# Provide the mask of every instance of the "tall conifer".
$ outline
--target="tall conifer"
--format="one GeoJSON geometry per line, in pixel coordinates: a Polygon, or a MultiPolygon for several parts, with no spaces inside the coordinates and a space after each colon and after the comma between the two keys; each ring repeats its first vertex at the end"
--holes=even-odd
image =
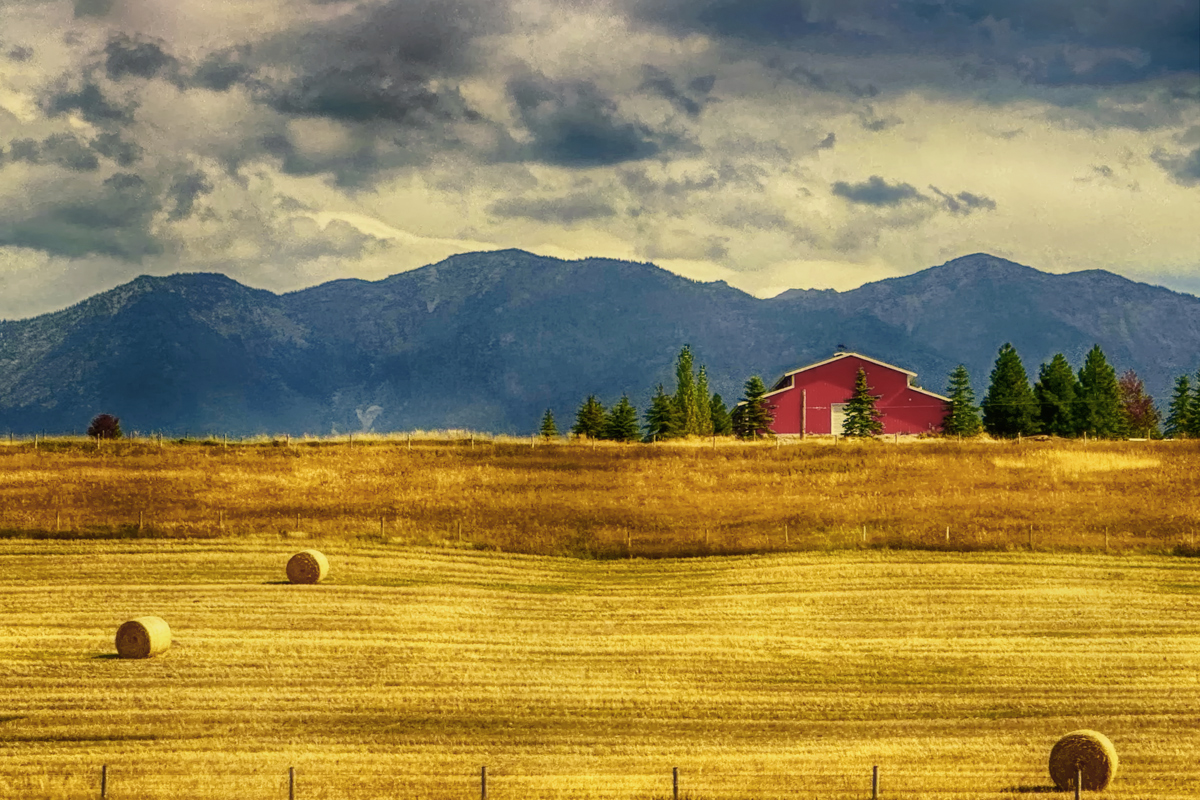
{"type": "Polygon", "coordinates": [[[710,403],[710,412],[712,432],[717,435],[729,435],[733,433],[733,428],[731,416],[720,394],[713,393],[710,403]]]}
{"type": "Polygon", "coordinates": [[[577,412],[576,421],[571,430],[572,434],[593,439],[603,439],[607,423],[607,414],[605,408],[594,395],[589,395],[577,412]]]}
{"type": "Polygon", "coordinates": [[[1099,345],[1094,345],[1087,355],[1079,373],[1079,392],[1076,407],[1076,419],[1078,428],[1089,435],[1098,438],[1118,438],[1126,435],[1124,415],[1121,406],[1120,390],[1114,368],[1108,362],[1099,345]]]}
{"type": "Polygon", "coordinates": [[[975,395],[970,383],[969,375],[964,365],[960,363],[950,375],[947,390],[950,401],[947,405],[947,411],[943,424],[943,432],[948,435],[969,437],[978,435],[982,430],[982,423],[979,417],[979,410],[975,403],[975,395]]]}
{"type": "Polygon", "coordinates": [[[657,441],[672,438],[679,435],[679,425],[678,414],[673,399],[666,394],[663,386],[659,383],[656,393],[652,399],[650,408],[647,410],[645,427],[646,431],[645,441],[657,441]]]}
{"type": "Polygon", "coordinates": [[[879,435],[883,429],[879,413],[876,407],[876,399],[871,393],[871,389],[868,385],[865,370],[860,367],[857,372],[854,393],[846,406],[842,433],[848,437],[865,437],[879,435]]]}
{"type": "Polygon", "coordinates": [[[552,410],[547,408],[541,422],[540,431],[540,435],[545,439],[551,439],[559,436],[559,432],[556,425],[552,410]]]}
{"type": "Polygon", "coordinates": [[[1188,374],[1178,376],[1173,392],[1164,426],[1164,432],[1166,436],[1176,438],[1184,438],[1190,434],[1193,397],[1191,384],[1188,374]]]}
{"type": "Polygon", "coordinates": [[[706,366],[701,364],[698,373],[695,388],[697,411],[697,428],[696,433],[706,436],[713,434],[711,402],[706,366]]]}
{"type": "Polygon", "coordinates": [[[1078,434],[1075,418],[1075,409],[1078,391],[1078,384],[1075,374],[1063,354],[1059,353],[1054,355],[1050,362],[1041,364],[1038,380],[1033,390],[1038,403],[1042,432],[1063,437],[1071,437],[1078,434]]]}
{"type": "Polygon", "coordinates": [[[621,399],[613,407],[608,416],[605,438],[610,440],[623,442],[636,441],[641,437],[636,409],[632,406],[627,395],[622,395],[621,399]]]}
{"type": "Polygon", "coordinates": [[[1038,428],[1037,403],[1030,388],[1027,375],[1017,351],[1010,343],[1006,343],[1000,349],[990,377],[990,385],[982,403],[984,429],[992,436],[1011,437],[1036,433],[1038,428]]]}
{"type": "Polygon", "coordinates": [[[752,439],[763,433],[771,433],[770,427],[774,420],[774,408],[764,398],[767,389],[761,378],[756,375],[751,377],[744,383],[744,395],[742,403],[738,405],[732,416],[734,433],[743,439],[752,439]]]}
{"type": "Polygon", "coordinates": [[[678,355],[676,363],[676,392],[673,400],[679,417],[680,435],[687,435],[699,432],[699,423],[697,399],[694,370],[694,359],[689,345],[685,344],[678,355]]]}

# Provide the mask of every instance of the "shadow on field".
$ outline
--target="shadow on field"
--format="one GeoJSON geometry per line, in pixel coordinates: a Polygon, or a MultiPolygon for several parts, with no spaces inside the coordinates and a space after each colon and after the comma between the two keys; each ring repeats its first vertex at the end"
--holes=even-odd
{"type": "Polygon", "coordinates": [[[116,653],[104,653],[93,656],[93,660],[115,660],[120,658],[120,655],[116,653]]]}

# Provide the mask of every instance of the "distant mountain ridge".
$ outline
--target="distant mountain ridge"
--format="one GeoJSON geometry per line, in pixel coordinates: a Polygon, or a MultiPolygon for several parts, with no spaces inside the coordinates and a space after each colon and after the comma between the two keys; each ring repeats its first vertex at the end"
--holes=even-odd
{"type": "Polygon", "coordinates": [[[375,430],[455,428],[518,433],[533,431],[546,407],[566,426],[583,398],[594,393],[610,404],[624,392],[643,411],[657,383],[672,387],[674,357],[685,342],[707,366],[712,387],[732,402],[751,373],[771,381],[784,371],[827,357],[839,345],[916,371],[923,386],[941,392],[952,367],[965,363],[981,398],[999,345],[1015,344],[1033,381],[1041,363],[1060,350],[1078,368],[1087,349],[1098,342],[1119,371],[1133,367],[1161,400],[1176,375],[1200,368],[1200,299],[1095,270],[1056,276],[985,254],[972,254],[920,272],[845,291],[792,290],[761,300],[722,283],[695,282],[648,264],[597,258],[567,261],[508,250],[465,254],[378,281],[339,280],[284,295],[248,288],[219,273],[142,277],[61,311],[0,324],[0,430],[78,432],[101,410],[119,415],[126,430],[243,434],[283,432],[324,434],[360,430],[367,419],[375,430]]]}

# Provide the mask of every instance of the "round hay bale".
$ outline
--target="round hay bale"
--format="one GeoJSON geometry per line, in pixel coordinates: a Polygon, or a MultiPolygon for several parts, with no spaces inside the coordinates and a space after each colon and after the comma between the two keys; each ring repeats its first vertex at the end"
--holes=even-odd
{"type": "Polygon", "coordinates": [[[1072,790],[1076,788],[1077,770],[1082,770],[1081,789],[1089,791],[1101,791],[1108,787],[1116,774],[1118,763],[1118,756],[1110,740],[1101,733],[1090,730],[1079,730],[1064,735],[1052,748],[1049,759],[1049,772],[1059,790],[1072,790]]]}
{"type": "Polygon", "coordinates": [[[148,658],[163,653],[171,646],[172,638],[169,626],[163,619],[153,616],[145,616],[128,621],[121,625],[116,634],[115,641],[118,654],[121,658],[137,659],[148,658]]]}
{"type": "Polygon", "coordinates": [[[289,559],[286,569],[288,579],[291,583],[310,584],[318,583],[328,575],[329,565],[325,556],[317,550],[307,549],[297,553],[289,559]]]}

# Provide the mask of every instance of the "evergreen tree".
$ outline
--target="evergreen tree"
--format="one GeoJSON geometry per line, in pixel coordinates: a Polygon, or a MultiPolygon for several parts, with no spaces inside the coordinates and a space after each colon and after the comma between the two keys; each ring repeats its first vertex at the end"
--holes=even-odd
{"type": "Polygon", "coordinates": [[[1198,370],[1193,383],[1192,392],[1192,399],[1188,407],[1186,432],[1189,438],[1200,438],[1200,370],[1198,370]]]}
{"type": "Polygon", "coordinates": [[[676,390],[674,402],[679,419],[680,435],[698,434],[700,426],[694,371],[693,372],[694,359],[689,345],[685,344],[678,355],[676,363],[676,390]]]}
{"type": "Polygon", "coordinates": [[[697,433],[704,436],[713,434],[711,402],[707,373],[705,365],[700,365],[695,387],[697,411],[697,433]]]}
{"type": "Polygon", "coordinates": [[[1159,425],[1161,415],[1152,398],[1146,394],[1144,384],[1133,369],[1124,372],[1118,380],[1123,415],[1127,433],[1131,436],[1145,438],[1159,437],[1159,425]]]}
{"type": "Polygon", "coordinates": [[[761,433],[771,433],[770,427],[774,420],[774,407],[764,399],[766,388],[761,378],[756,375],[751,377],[745,382],[743,399],[732,415],[733,430],[735,434],[744,439],[756,438],[761,433]]]}
{"type": "Polygon", "coordinates": [[[992,436],[1011,437],[1036,433],[1038,429],[1037,402],[1030,388],[1027,375],[1017,351],[1009,342],[1001,347],[990,377],[990,385],[982,403],[984,429],[992,436]]]}
{"type": "Polygon", "coordinates": [[[652,399],[650,407],[646,413],[646,432],[645,441],[657,441],[672,438],[679,435],[679,419],[673,399],[665,393],[663,386],[659,384],[655,395],[652,399]]]}
{"type": "Polygon", "coordinates": [[[636,408],[631,404],[627,395],[622,395],[621,399],[611,410],[609,414],[604,438],[611,440],[623,442],[638,441],[641,437],[636,408]]]}
{"type": "Polygon", "coordinates": [[[868,386],[865,370],[860,367],[857,372],[854,393],[845,407],[845,414],[842,433],[848,437],[865,437],[878,435],[882,433],[883,428],[876,405],[876,398],[870,393],[872,388],[868,386]]]}
{"type": "Polygon", "coordinates": [[[1165,435],[1176,438],[1183,438],[1189,435],[1192,427],[1191,419],[1193,399],[1190,379],[1186,373],[1178,377],[1170,403],[1164,426],[1165,435]]]}
{"type": "Polygon", "coordinates": [[[577,412],[575,425],[571,428],[571,433],[577,436],[582,436],[593,439],[602,439],[605,432],[607,421],[607,414],[603,406],[594,395],[589,395],[577,412]]]}
{"type": "Polygon", "coordinates": [[[947,391],[950,401],[947,405],[947,411],[943,424],[943,432],[948,435],[972,437],[978,435],[982,430],[982,423],[979,417],[979,410],[975,403],[975,395],[970,383],[969,375],[964,365],[959,364],[950,376],[947,391]]]}
{"type": "Polygon", "coordinates": [[[545,439],[551,439],[559,436],[559,432],[556,426],[555,420],[551,409],[547,408],[541,422],[540,431],[540,435],[545,439]]]}
{"type": "Polygon", "coordinates": [[[1075,375],[1064,355],[1059,352],[1047,363],[1041,364],[1038,381],[1034,386],[1034,394],[1038,402],[1042,433],[1064,437],[1070,437],[1078,434],[1074,411],[1077,400],[1078,386],[1075,375]]]}
{"type": "Polygon", "coordinates": [[[714,393],[710,401],[710,414],[711,418],[712,432],[717,435],[728,435],[732,434],[733,430],[732,420],[730,414],[719,393],[714,393]]]}
{"type": "Polygon", "coordinates": [[[1095,345],[1088,353],[1079,372],[1079,392],[1076,407],[1076,421],[1079,429],[1096,438],[1117,438],[1126,435],[1124,417],[1122,412],[1120,390],[1115,370],[1107,361],[1099,345],[1095,345]]]}

